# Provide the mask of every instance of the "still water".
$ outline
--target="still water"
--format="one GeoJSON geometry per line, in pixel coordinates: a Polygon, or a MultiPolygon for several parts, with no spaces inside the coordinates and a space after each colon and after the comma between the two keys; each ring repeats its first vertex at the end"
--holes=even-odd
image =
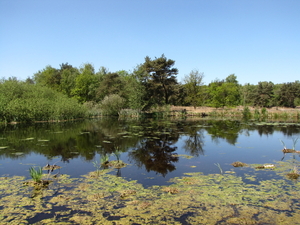
{"type": "MultiPolygon", "coordinates": [[[[168,184],[170,178],[181,176],[185,173],[198,172],[205,174],[214,174],[222,172],[230,172],[242,177],[246,173],[255,172],[257,177],[256,183],[262,180],[277,177],[270,171],[254,171],[247,167],[239,168],[232,167],[231,163],[238,161],[248,164],[271,164],[277,161],[285,161],[291,159],[292,155],[282,153],[283,145],[291,149],[300,133],[300,124],[292,124],[245,123],[238,121],[218,120],[157,120],[149,119],[140,121],[136,120],[125,121],[109,118],[68,123],[46,124],[36,124],[31,126],[17,125],[2,127],[0,133],[0,176],[25,176],[30,179],[29,170],[30,166],[44,166],[48,164],[62,166],[58,173],[70,175],[75,178],[96,170],[95,163],[100,163],[100,158],[106,155],[111,160],[116,160],[116,151],[120,152],[119,158],[129,166],[119,169],[115,169],[111,173],[129,180],[136,180],[145,187],[168,184]]],[[[297,154],[296,159],[300,158],[297,154]]]]}

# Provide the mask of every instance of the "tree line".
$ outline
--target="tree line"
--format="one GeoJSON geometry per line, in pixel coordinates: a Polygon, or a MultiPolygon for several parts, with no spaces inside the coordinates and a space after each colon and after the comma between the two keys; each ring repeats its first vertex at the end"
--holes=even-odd
{"type": "MultiPolygon", "coordinates": [[[[193,70],[183,78],[183,82],[177,81],[178,70],[175,66],[175,60],[167,59],[164,54],[153,59],[147,56],[142,64],[137,65],[131,72],[123,70],[111,72],[106,68],[101,66],[97,72],[93,65],[89,63],[84,64],[78,68],[66,63],[62,63],[57,69],[51,66],[47,66],[24,81],[19,81],[15,78],[3,79],[0,84],[0,101],[2,109],[2,117],[4,108],[9,104],[7,100],[12,100],[20,99],[20,94],[14,92],[10,94],[10,99],[6,95],[8,90],[6,86],[24,86],[21,90],[33,88],[39,92],[53,92],[52,96],[57,95],[61,98],[71,99],[90,111],[95,110],[101,110],[107,114],[113,114],[117,115],[121,109],[130,109],[140,111],[166,105],[195,106],[227,107],[232,107],[240,105],[247,106],[270,107],[276,106],[291,107],[295,107],[300,104],[300,81],[279,84],[275,84],[270,81],[262,81],[255,85],[251,84],[239,85],[236,74],[230,74],[224,79],[215,79],[206,85],[203,81],[204,73],[197,70],[193,70]]],[[[45,95],[36,93],[33,95],[27,95],[27,102],[45,95]]],[[[31,90],[32,93],[36,92],[31,90]]]]}

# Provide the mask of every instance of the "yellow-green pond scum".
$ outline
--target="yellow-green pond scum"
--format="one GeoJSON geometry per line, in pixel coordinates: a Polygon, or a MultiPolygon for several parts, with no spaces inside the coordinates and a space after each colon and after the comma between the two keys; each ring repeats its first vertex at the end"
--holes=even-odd
{"type": "MultiPolygon", "coordinates": [[[[0,178],[0,224],[113,224],[119,225],[136,224],[244,224],[300,224],[300,186],[298,180],[289,180],[286,175],[290,169],[291,162],[277,162],[273,171],[283,179],[258,181],[254,184],[245,183],[242,178],[234,174],[229,173],[204,175],[200,173],[188,173],[181,177],[170,179],[170,186],[154,186],[146,188],[134,181],[127,181],[122,178],[109,174],[110,169],[92,172],[80,178],[71,178],[67,175],[60,175],[56,177],[50,177],[51,181],[47,187],[31,185],[29,181],[20,176],[0,178]]],[[[244,176],[244,180],[256,181],[255,175],[244,176]]],[[[255,171],[255,166],[251,166],[257,174],[262,170],[255,171]]]]}

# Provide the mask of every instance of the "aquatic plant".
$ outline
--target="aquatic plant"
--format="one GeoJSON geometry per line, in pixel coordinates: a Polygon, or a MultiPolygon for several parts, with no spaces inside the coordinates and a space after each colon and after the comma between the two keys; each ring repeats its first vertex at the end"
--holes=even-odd
{"type": "Polygon", "coordinates": [[[246,165],[248,164],[244,163],[237,161],[238,162],[233,162],[231,165],[235,167],[241,167],[248,166],[246,165]]]}
{"type": "Polygon", "coordinates": [[[268,164],[264,165],[260,165],[255,167],[255,169],[274,169],[275,167],[275,165],[273,164],[268,164]]]}
{"type": "Polygon", "coordinates": [[[216,165],[219,169],[221,174],[223,174],[223,171],[219,163],[215,163],[214,165],[216,165]]]}
{"type": "Polygon", "coordinates": [[[280,140],[284,147],[284,149],[287,149],[285,144],[280,138],[280,140]]]}
{"type": "Polygon", "coordinates": [[[104,154],[102,154],[100,158],[100,162],[102,166],[108,165],[107,164],[109,161],[109,157],[110,155],[106,153],[104,154]]]}
{"type": "Polygon", "coordinates": [[[295,165],[290,173],[287,174],[287,177],[290,179],[298,179],[298,178],[300,175],[298,169],[299,168],[295,165]]]}
{"type": "Polygon", "coordinates": [[[293,142],[293,148],[291,149],[287,149],[285,144],[280,138],[281,143],[283,144],[284,148],[282,151],[285,153],[300,153],[300,151],[297,151],[295,150],[297,142],[298,142],[299,137],[295,138],[292,138],[293,142]]]}
{"type": "MultiPolygon", "coordinates": [[[[284,179],[276,179],[265,180],[252,184],[245,183],[241,177],[230,174],[216,174],[204,175],[200,173],[187,173],[182,177],[176,177],[170,180],[172,184],[164,187],[156,186],[145,188],[135,181],[127,181],[120,177],[104,172],[102,176],[97,179],[93,179],[87,175],[80,178],[70,178],[66,175],[60,176],[57,180],[61,191],[57,192],[50,188],[43,190],[42,195],[37,196],[43,197],[42,201],[37,199],[33,202],[29,194],[31,190],[20,185],[26,179],[22,177],[0,177],[0,190],[1,196],[0,201],[1,209],[0,220],[2,224],[8,224],[12,221],[16,224],[60,224],[64,223],[79,224],[283,224],[293,224],[300,219],[300,210],[298,206],[300,195],[300,187],[298,182],[288,182],[284,179]]],[[[286,178],[286,171],[290,166],[288,162],[279,162],[278,170],[272,172],[286,178]]],[[[249,178],[255,179],[257,173],[249,178]]]]}
{"type": "Polygon", "coordinates": [[[292,141],[293,139],[293,150],[295,150],[296,145],[298,141],[299,137],[298,136],[295,140],[293,137],[292,141]]]}
{"type": "Polygon", "coordinates": [[[41,181],[43,174],[41,166],[40,168],[39,166],[37,170],[33,167],[32,166],[29,170],[31,178],[32,178],[34,182],[39,183],[41,183],[41,181]]]}
{"type": "Polygon", "coordinates": [[[118,163],[120,160],[121,152],[119,151],[115,151],[114,154],[117,159],[118,163]]]}

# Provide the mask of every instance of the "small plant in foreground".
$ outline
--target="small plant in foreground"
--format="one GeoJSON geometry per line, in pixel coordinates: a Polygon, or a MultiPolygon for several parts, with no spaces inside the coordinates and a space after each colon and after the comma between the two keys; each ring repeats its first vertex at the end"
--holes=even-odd
{"type": "Polygon", "coordinates": [[[33,167],[32,166],[29,170],[31,178],[32,178],[34,182],[39,183],[41,183],[41,179],[43,174],[42,169],[40,166],[37,170],[33,167]]]}

